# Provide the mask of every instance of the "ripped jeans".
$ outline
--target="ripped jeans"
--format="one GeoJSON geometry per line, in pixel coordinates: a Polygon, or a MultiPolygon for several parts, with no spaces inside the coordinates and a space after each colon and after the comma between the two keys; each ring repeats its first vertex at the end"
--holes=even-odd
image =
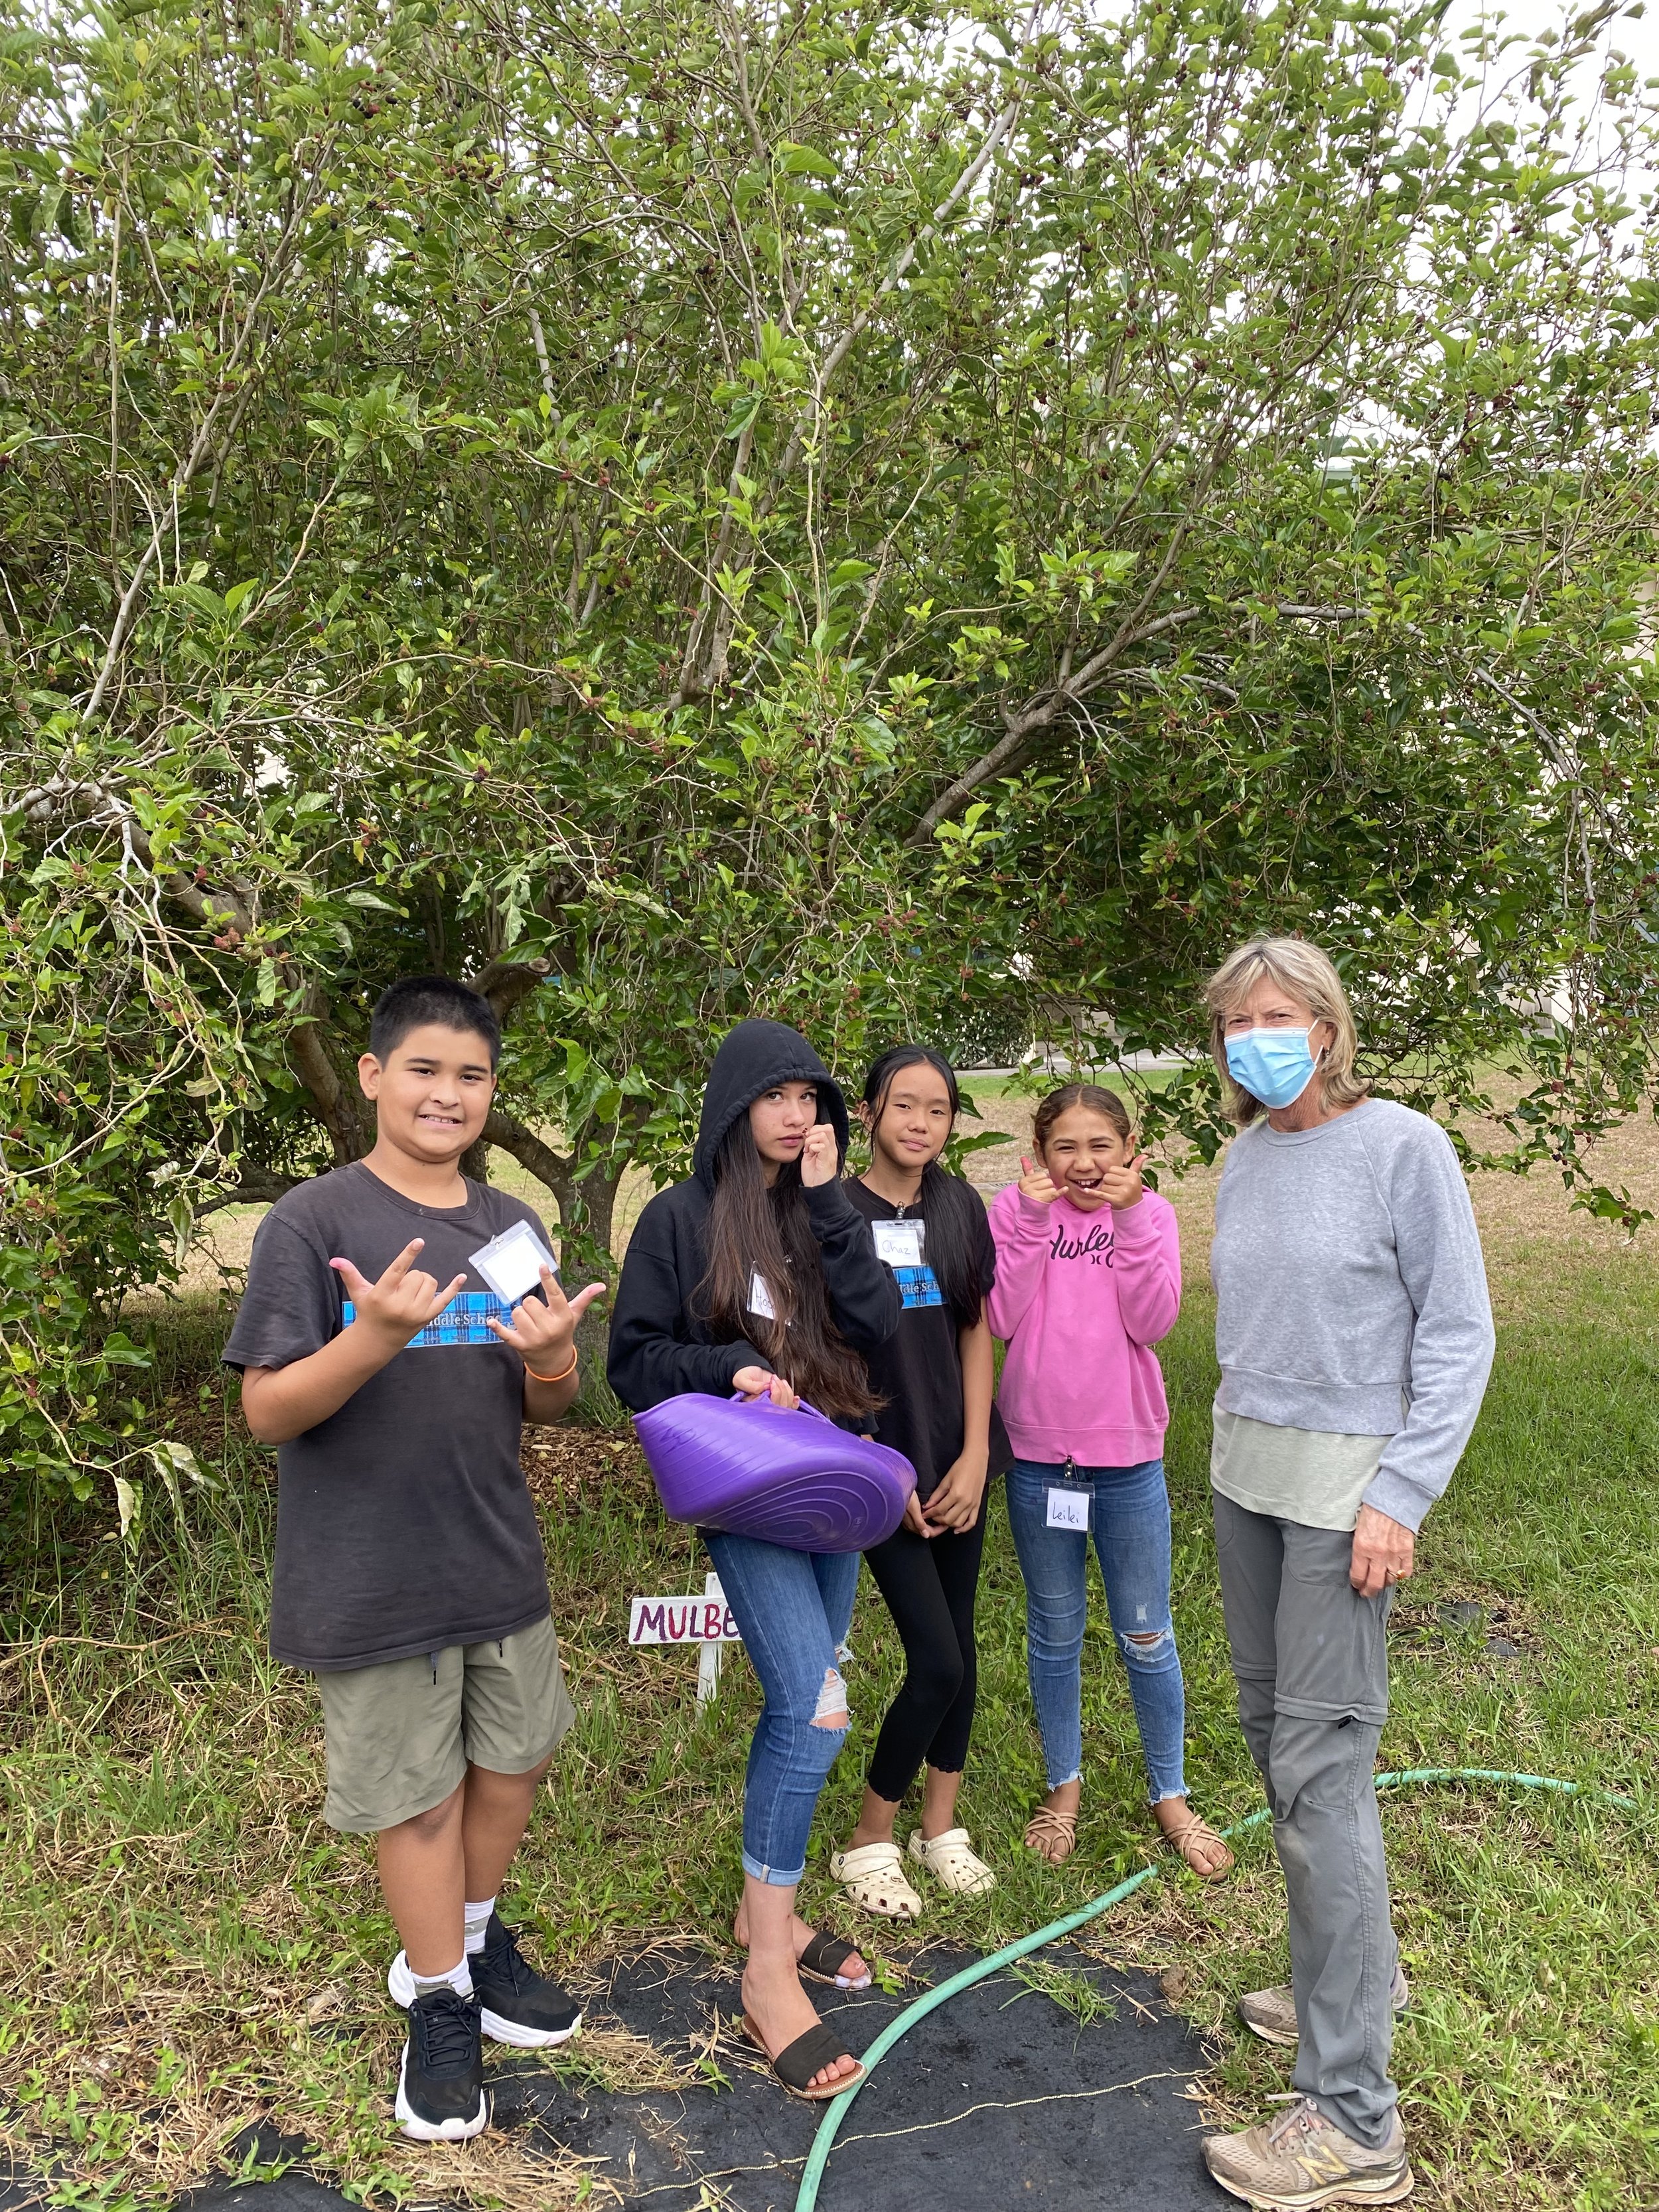
{"type": "Polygon", "coordinates": [[[1162,1459],[1127,1467],[1073,1468],[1016,1460],[1006,1478],[1010,1522],[1026,1587],[1029,1679],[1042,1741],[1049,1790],[1081,1777],[1081,1657],[1086,1615],[1087,1537],[1080,1532],[1047,1526],[1048,1487],[1066,1480],[1093,1489],[1092,1526],[1115,1638],[1124,1658],[1152,1801],[1183,1795],[1184,1687],[1170,1615],[1171,1544],[1170,1509],[1162,1459]]]}
{"type": "Polygon", "coordinates": [[[848,1731],[848,1710],[837,1654],[849,1627],[859,1571],[860,1554],[808,1554],[727,1532],[702,1531],[765,1699],[751,1743],[745,1782],[742,1856],[744,1873],[774,1887],[792,1887],[802,1879],[812,1816],[823,1784],[848,1731]]]}

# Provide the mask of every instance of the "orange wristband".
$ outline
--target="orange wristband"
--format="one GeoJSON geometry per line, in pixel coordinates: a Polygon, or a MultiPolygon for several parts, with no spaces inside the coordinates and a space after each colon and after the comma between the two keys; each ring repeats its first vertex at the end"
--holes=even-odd
{"type": "Polygon", "coordinates": [[[544,1383],[557,1383],[568,1379],[578,1365],[579,1355],[574,1346],[568,1366],[556,1376],[545,1376],[525,1364],[525,1374],[530,1378],[544,1383]]]}

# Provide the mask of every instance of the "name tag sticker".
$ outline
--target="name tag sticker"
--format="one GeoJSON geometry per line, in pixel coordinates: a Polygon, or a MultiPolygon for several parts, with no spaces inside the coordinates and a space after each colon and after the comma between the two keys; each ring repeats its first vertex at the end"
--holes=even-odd
{"type": "Polygon", "coordinates": [[[517,1303],[532,1291],[540,1288],[540,1270],[544,1267],[557,1272],[552,1255],[526,1222],[516,1222],[481,1249],[469,1255],[469,1263],[495,1294],[509,1306],[517,1303]]]}
{"type": "Polygon", "coordinates": [[[909,1219],[877,1220],[872,1224],[877,1256],[890,1267],[919,1267],[922,1263],[922,1223],[909,1219]]]}
{"type": "Polygon", "coordinates": [[[1048,1489],[1047,1526],[1088,1534],[1090,1528],[1092,1493],[1091,1490],[1055,1486],[1048,1489]]]}
{"type": "Polygon", "coordinates": [[[776,1312],[767,1283],[757,1271],[752,1271],[747,1310],[763,1318],[775,1321],[776,1312]]]}

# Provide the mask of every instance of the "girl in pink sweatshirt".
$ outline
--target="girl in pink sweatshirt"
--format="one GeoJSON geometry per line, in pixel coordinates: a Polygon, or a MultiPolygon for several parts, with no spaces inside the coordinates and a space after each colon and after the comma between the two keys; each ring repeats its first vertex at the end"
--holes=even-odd
{"type": "Polygon", "coordinates": [[[1049,1793],[1027,1827],[1025,1842],[1056,1865],[1073,1851],[1081,1790],[1081,1656],[1086,1614],[1086,1559],[1091,1533],[1100,1560],[1115,1637],[1125,1660],[1156,1818],[1167,1840],[1202,1879],[1219,1879],[1234,1863],[1227,1846],[1188,1805],[1183,1773],[1184,1691],[1170,1614],[1170,1517],[1162,1455],[1168,1407],[1154,1344],[1170,1332],[1180,1308],[1181,1277],[1177,1220],[1170,1202],[1143,1186],[1131,1119],[1117,1094],[1093,1085],[1070,1084],[1042,1101],[1035,1117],[1036,1161],[991,1206],[997,1273],[987,1306],[992,1330],[1008,1345],[998,1397],[1016,1456],[1006,1479],[1008,1512],[1027,1591],[1029,1676],[1045,1754],[1049,1793]]]}

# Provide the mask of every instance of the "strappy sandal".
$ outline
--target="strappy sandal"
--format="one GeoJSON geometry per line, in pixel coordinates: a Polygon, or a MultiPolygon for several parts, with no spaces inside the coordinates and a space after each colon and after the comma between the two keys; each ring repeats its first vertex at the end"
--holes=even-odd
{"type": "Polygon", "coordinates": [[[929,1839],[923,1837],[919,1829],[911,1835],[908,1855],[920,1863],[950,1893],[969,1897],[985,1894],[996,1886],[994,1871],[972,1850],[968,1829],[957,1826],[929,1839]]]}
{"type": "Polygon", "coordinates": [[[775,2057],[769,2052],[757,2025],[746,2012],[743,2015],[744,2035],[762,2053],[778,2081],[793,2096],[807,2102],[830,2102],[864,2081],[866,2070],[860,2061],[854,2074],[841,2076],[830,2084],[813,2086],[813,2075],[842,2057],[854,2056],[820,2023],[805,2032],[775,2057]]]}
{"type": "Polygon", "coordinates": [[[1236,1865],[1235,1855],[1202,1816],[1189,1811],[1186,1819],[1174,1828],[1162,1830],[1164,1843],[1181,1856],[1185,1864],[1200,1881],[1215,1881],[1224,1878],[1236,1865]],[[1194,1854],[1200,1846],[1210,1847],[1203,1863],[1194,1854]],[[1219,1861],[1207,1863],[1218,1850],[1219,1861]]]}
{"type": "Polygon", "coordinates": [[[1024,1842],[1055,1867],[1067,1860],[1075,1849],[1077,1815],[1065,1814],[1043,1805],[1034,1814],[1025,1830],[1024,1842]]]}
{"type": "Polygon", "coordinates": [[[878,1917],[907,1921],[920,1917],[923,1901],[904,1875],[901,1850],[893,1842],[883,1842],[831,1853],[830,1871],[854,1904],[878,1917]]]}
{"type": "Polygon", "coordinates": [[[860,1979],[847,1978],[842,1971],[849,1959],[860,1955],[855,1946],[828,1933],[816,1930],[797,1957],[798,1969],[809,1978],[848,1991],[860,1991],[872,1986],[872,1977],[867,1969],[860,1979]]]}

